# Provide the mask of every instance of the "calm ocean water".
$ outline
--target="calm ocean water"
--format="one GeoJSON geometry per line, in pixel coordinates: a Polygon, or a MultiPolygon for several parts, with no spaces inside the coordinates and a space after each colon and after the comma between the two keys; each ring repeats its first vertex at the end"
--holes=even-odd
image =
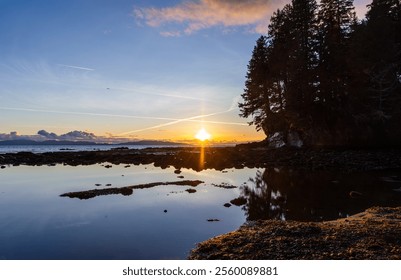
{"type": "MultiPolygon", "coordinates": [[[[0,170],[0,259],[185,259],[190,251],[199,242],[236,229],[247,221],[266,219],[313,221],[331,220],[359,213],[372,206],[401,206],[401,170],[395,170],[344,174],[337,172],[311,172],[281,168],[252,168],[195,171],[183,168],[178,175],[173,167],[163,169],[151,165],[114,165],[110,168],[104,168],[107,163],[84,166],[67,166],[59,164],[55,166],[21,166],[4,165],[0,170]],[[134,189],[130,195],[105,195],[82,200],[77,198],[61,197],[60,194],[112,187],[116,188],[156,182],[172,182],[180,180],[200,180],[204,182],[196,187],[177,185],[164,185],[143,189],[134,189]],[[241,196],[246,203],[237,207],[230,201],[241,196]],[[221,186],[234,186],[227,189],[221,186]]],[[[72,149],[99,149],[99,146],[73,146],[72,149]]],[[[32,147],[32,152],[39,152],[37,145],[32,147]]],[[[45,146],[46,150],[57,147],[45,146]]]]}

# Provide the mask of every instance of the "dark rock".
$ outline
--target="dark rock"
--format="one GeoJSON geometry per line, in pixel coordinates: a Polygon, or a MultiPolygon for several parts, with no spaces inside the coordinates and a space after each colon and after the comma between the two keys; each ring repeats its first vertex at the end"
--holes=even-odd
{"type": "Polygon", "coordinates": [[[1,169],[5,169],[7,167],[3,165],[0,167],[1,169]]]}
{"type": "Polygon", "coordinates": [[[107,163],[106,168],[111,168],[113,164],[129,164],[140,165],[153,164],[157,167],[166,168],[172,166],[176,168],[176,172],[183,168],[190,168],[196,171],[212,168],[219,170],[225,170],[233,168],[256,167],[256,168],[268,166],[274,168],[286,167],[305,170],[335,170],[347,172],[392,169],[401,168],[401,148],[354,149],[325,148],[290,148],[270,149],[263,145],[239,145],[235,147],[208,147],[204,148],[205,165],[200,165],[200,149],[195,147],[163,148],[152,148],[140,150],[130,149],[102,151],[61,151],[35,154],[28,152],[1,154],[0,165],[16,165],[20,164],[29,165],[65,164],[71,166],[107,163]]]}
{"type": "Polygon", "coordinates": [[[238,206],[245,205],[247,203],[247,199],[245,198],[240,196],[240,197],[234,199],[229,202],[232,204],[238,206]]]}
{"type": "Polygon", "coordinates": [[[229,203],[225,203],[223,206],[228,208],[232,206],[233,205],[229,203]]]}
{"type": "Polygon", "coordinates": [[[218,219],[207,219],[208,222],[217,222],[221,220],[218,219]]]}
{"type": "Polygon", "coordinates": [[[238,187],[225,183],[220,183],[222,184],[211,184],[215,187],[227,189],[233,189],[238,187]]]}
{"type": "Polygon", "coordinates": [[[164,210],[164,213],[167,213],[167,210],[164,210]]]}
{"type": "Polygon", "coordinates": [[[125,196],[129,196],[133,194],[133,189],[132,189],[128,187],[123,187],[125,188],[121,188],[120,193],[125,196]]]}
{"type": "Polygon", "coordinates": [[[199,180],[182,180],[184,181],[162,182],[158,182],[128,186],[120,188],[116,188],[94,189],[85,191],[65,193],[59,196],[66,197],[84,199],[95,198],[93,197],[101,196],[117,194],[121,194],[125,196],[131,195],[134,189],[141,189],[152,188],[157,186],[174,185],[178,185],[195,187],[204,182],[199,180]]]}
{"type": "Polygon", "coordinates": [[[194,193],[197,191],[194,189],[188,189],[184,190],[187,191],[189,193],[194,193]]]}
{"type": "Polygon", "coordinates": [[[181,172],[181,170],[177,169],[173,172],[176,174],[180,174],[181,172]]]}

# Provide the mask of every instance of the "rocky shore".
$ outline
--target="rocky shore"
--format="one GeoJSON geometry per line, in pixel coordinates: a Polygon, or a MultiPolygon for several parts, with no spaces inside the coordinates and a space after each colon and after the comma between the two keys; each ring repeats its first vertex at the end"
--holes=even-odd
{"type": "Polygon", "coordinates": [[[401,149],[299,149],[291,148],[271,149],[256,145],[239,145],[235,147],[210,147],[166,148],[128,149],[101,151],[68,152],[62,151],[37,154],[26,152],[13,153],[0,155],[0,165],[4,168],[8,165],[52,165],[57,164],[74,165],[88,165],[100,163],[123,164],[153,164],[157,167],[166,168],[173,165],[176,169],[189,168],[199,171],[203,169],[212,169],[221,170],[229,168],[258,167],[288,167],[309,170],[338,170],[346,172],[378,170],[401,168],[401,149]]]}
{"type": "Polygon", "coordinates": [[[243,226],[235,231],[221,235],[200,243],[189,255],[189,259],[197,260],[204,259],[212,260],[214,259],[245,260],[260,259],[293,259],[297,260],[306,259],[314,260],[319,259],[331,260],[336,259],[348,260],[355,259],[372,260],[383,259],[401,259],[401,207],[391,208],[373,207],[362,213],[343,219],[325,222],[311,222],[277,221],[270,220],[253,222],[243,226]]]}

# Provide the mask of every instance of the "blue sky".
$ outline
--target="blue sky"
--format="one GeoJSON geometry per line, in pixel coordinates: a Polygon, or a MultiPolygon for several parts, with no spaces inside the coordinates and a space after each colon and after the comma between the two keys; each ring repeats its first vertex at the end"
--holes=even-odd
{"type": "MultiPolygon", "coordinates": [[[[123,0],[73,0],[65,1],[43,0],[0,0],[0,135],[4,138],[14,131],[21,135],[34,135],[40,130],[62,134],[76,130],[90,132],[99,136],[141,139],[190,140],[202,127],[212,134],[214,141],[247,141],[263,139],[265,135],[246,125],[246,120],[239,117],[236,105],[243,90],[247,65],[256,40],[264,29],[272,12],[283,5],[286,1],[251,0],[147,1],[123,0]]],[[[357,7],[367,5],[365,0],[356,2],[357,7]]]]}

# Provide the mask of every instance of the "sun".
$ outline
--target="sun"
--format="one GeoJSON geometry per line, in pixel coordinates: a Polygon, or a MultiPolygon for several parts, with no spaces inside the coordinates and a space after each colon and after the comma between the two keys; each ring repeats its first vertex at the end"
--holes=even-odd
{"type": "Polygon", "coordinates": [[[203,141],[208,140],[212,137],[211,136],[204,128],[201,128],[197,133],[195,136],[195,138],[203,142],[203,141]]]}

